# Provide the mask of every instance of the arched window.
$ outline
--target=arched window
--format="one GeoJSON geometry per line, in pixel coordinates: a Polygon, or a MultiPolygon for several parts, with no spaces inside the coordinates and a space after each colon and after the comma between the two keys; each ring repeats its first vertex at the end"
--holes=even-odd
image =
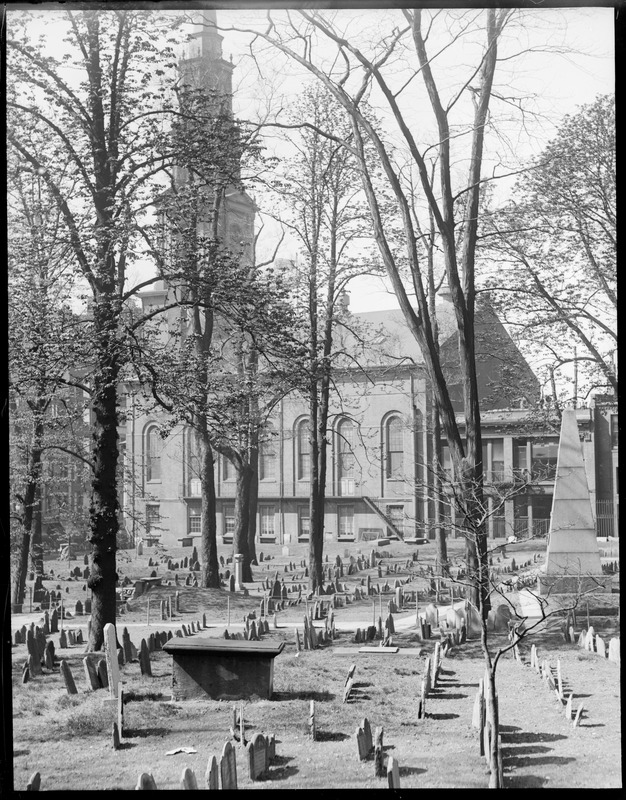
{"type": "Polygon", "coordinates": [[[298,423],[296,430],[296,457],[297,463],[296,468],[297,480],[306,480],[310,479],[311,469],[310,459],[311,455],[311,450],[309,438],[309,421],[306,418],[298,423]]]}
{"type": "Polygon", "coordinates": [[[402,480],[404,464],[403,427],[400,417],[392,417],[387,421],[385,426],[386,460],[386,478],[390,480],[402,480]]]}
{"type": "Polygon", "coordinates": [[[351,420],[344,419],[339,424],[337,430],[338,477],[340,481],[346,479],[354,478],[355,459],[353,450],[354,440],[354,426],[351,420]]]}
{"type": "Polygon", "coordinates": [[[269,422],[260,433],[259,452],[259,478],[262,480],[275,480],[276,476],[276,438],[273,425],[269,422]]]}
{"type": "Polygon", "coordinates": [[[157,427],[152,425],[146,433],[146,481],[152,481],[161,480],[161,443],[157,427]]]}

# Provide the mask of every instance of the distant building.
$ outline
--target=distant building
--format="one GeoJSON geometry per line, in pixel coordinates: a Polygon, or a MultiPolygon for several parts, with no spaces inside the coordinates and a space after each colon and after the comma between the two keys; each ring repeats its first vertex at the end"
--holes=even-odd
{"type": "MultiPolygon", "coordinates": [[[[434,503],[432,465],[433,451],[439,449],[443,470],[450,468],[446,442],[434,443],[431,428],[431,398],[421,356],[399,310],[353,314],[350,322],[362,329],[365,346],[346,336],[344,347],[354,355],[335,373],[331,412],[324,531],[327,541],[359,541],[386,537],[434,536],[439,523],[456,535],[454,512],[448,503],[434,503]]],[[[559,427],[545,415],[530,412],[539,399],[538,381],[487,301],[480,302],[477,311],[477,356],[482,415],[483,450],[489,537],[504,540],[510,536],[545,535],[548,529],[559,438],[559,427]],[[525,482],[533,484],[516,496],[512,494],[525,482]]],[[[143,537],[156,538],[169,545],[199,535],[201,519],[200,481],[195,470],[194,438],[183,425],[174,429],[165,441],[159,435],[159,417],[138,411],[131,391],[127,397],[121,438],[125,476],[122,504],[126,528],[133,540],[143,537]]],[[[259,455],[258,542],[294,543],[308,541],[310,477],[307,404],[300,398],[289,395],[279,403],[259,455]]],[[[604,397],[578,413],[592,499],[597,502],[600,532],[612,533],[617,514],[617,407],[604,397]]],[[[232,65],[222,58],[221,38],[213,28],[199,27],[181,64],[181,73],[230,96],[232,65]]],[[[230,191],[220,233],[233,248],[241,244],[243,258],[251,257],[254,232],[254,203],[243,191],[230,191]]],[[[454,318],[449,298],[443,294],[439,302],[441,352],[450,383],[453,402],[461,420],[462,386],[453,379],[459,370],[454,318]]],[[[235,474],[227,459],[218,457],[216,475],[218,534],[222,542],[233,541],[235,474]]],[[[171,288],[162,283],[142,296],[144,306],[164,304],[171,288]]],[[[205,19],[215,19],[215,11],[203,11],[205,19]]],[[[171,314],[168,324],[177,323],[171,314]]]]}

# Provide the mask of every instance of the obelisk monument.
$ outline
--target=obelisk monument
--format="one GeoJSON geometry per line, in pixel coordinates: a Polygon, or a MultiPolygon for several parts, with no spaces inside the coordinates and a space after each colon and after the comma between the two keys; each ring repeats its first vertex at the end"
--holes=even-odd
{"type": "Polygon", "coordinates": [[[545,569],[539,580],[541,593],[548,592],[552,594],[573,593],[595,589],[605,591],[606,578],[602,572],[595,525],[578,428],[575,409],[567,409],[563,411],[562,420],[545,569]]]}

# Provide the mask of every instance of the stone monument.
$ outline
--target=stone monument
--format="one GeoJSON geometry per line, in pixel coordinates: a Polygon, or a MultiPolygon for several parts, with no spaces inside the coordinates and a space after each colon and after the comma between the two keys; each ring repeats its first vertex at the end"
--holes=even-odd
{"type": "Polygon", "coordinates": [[[575,409],[566,409],[562,416],[557,465],[545,566],[539,578],[539,590],[541,594],[572,594],[591,590],[610,591],[606,586],[608,577],[603,575],[597,541],[595,524],[578,429],[575,409]]]}

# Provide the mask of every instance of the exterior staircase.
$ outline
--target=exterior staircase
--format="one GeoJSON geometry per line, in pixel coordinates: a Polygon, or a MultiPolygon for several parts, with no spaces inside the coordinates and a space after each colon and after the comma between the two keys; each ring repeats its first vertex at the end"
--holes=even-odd
{"type": "Polygon", "coordinates": [[[363,495],[363,499],[368,507],[376,514],[391,532],[401,540],[404,540],[404,535],[376,503],[369,497],[363,495]]]}

